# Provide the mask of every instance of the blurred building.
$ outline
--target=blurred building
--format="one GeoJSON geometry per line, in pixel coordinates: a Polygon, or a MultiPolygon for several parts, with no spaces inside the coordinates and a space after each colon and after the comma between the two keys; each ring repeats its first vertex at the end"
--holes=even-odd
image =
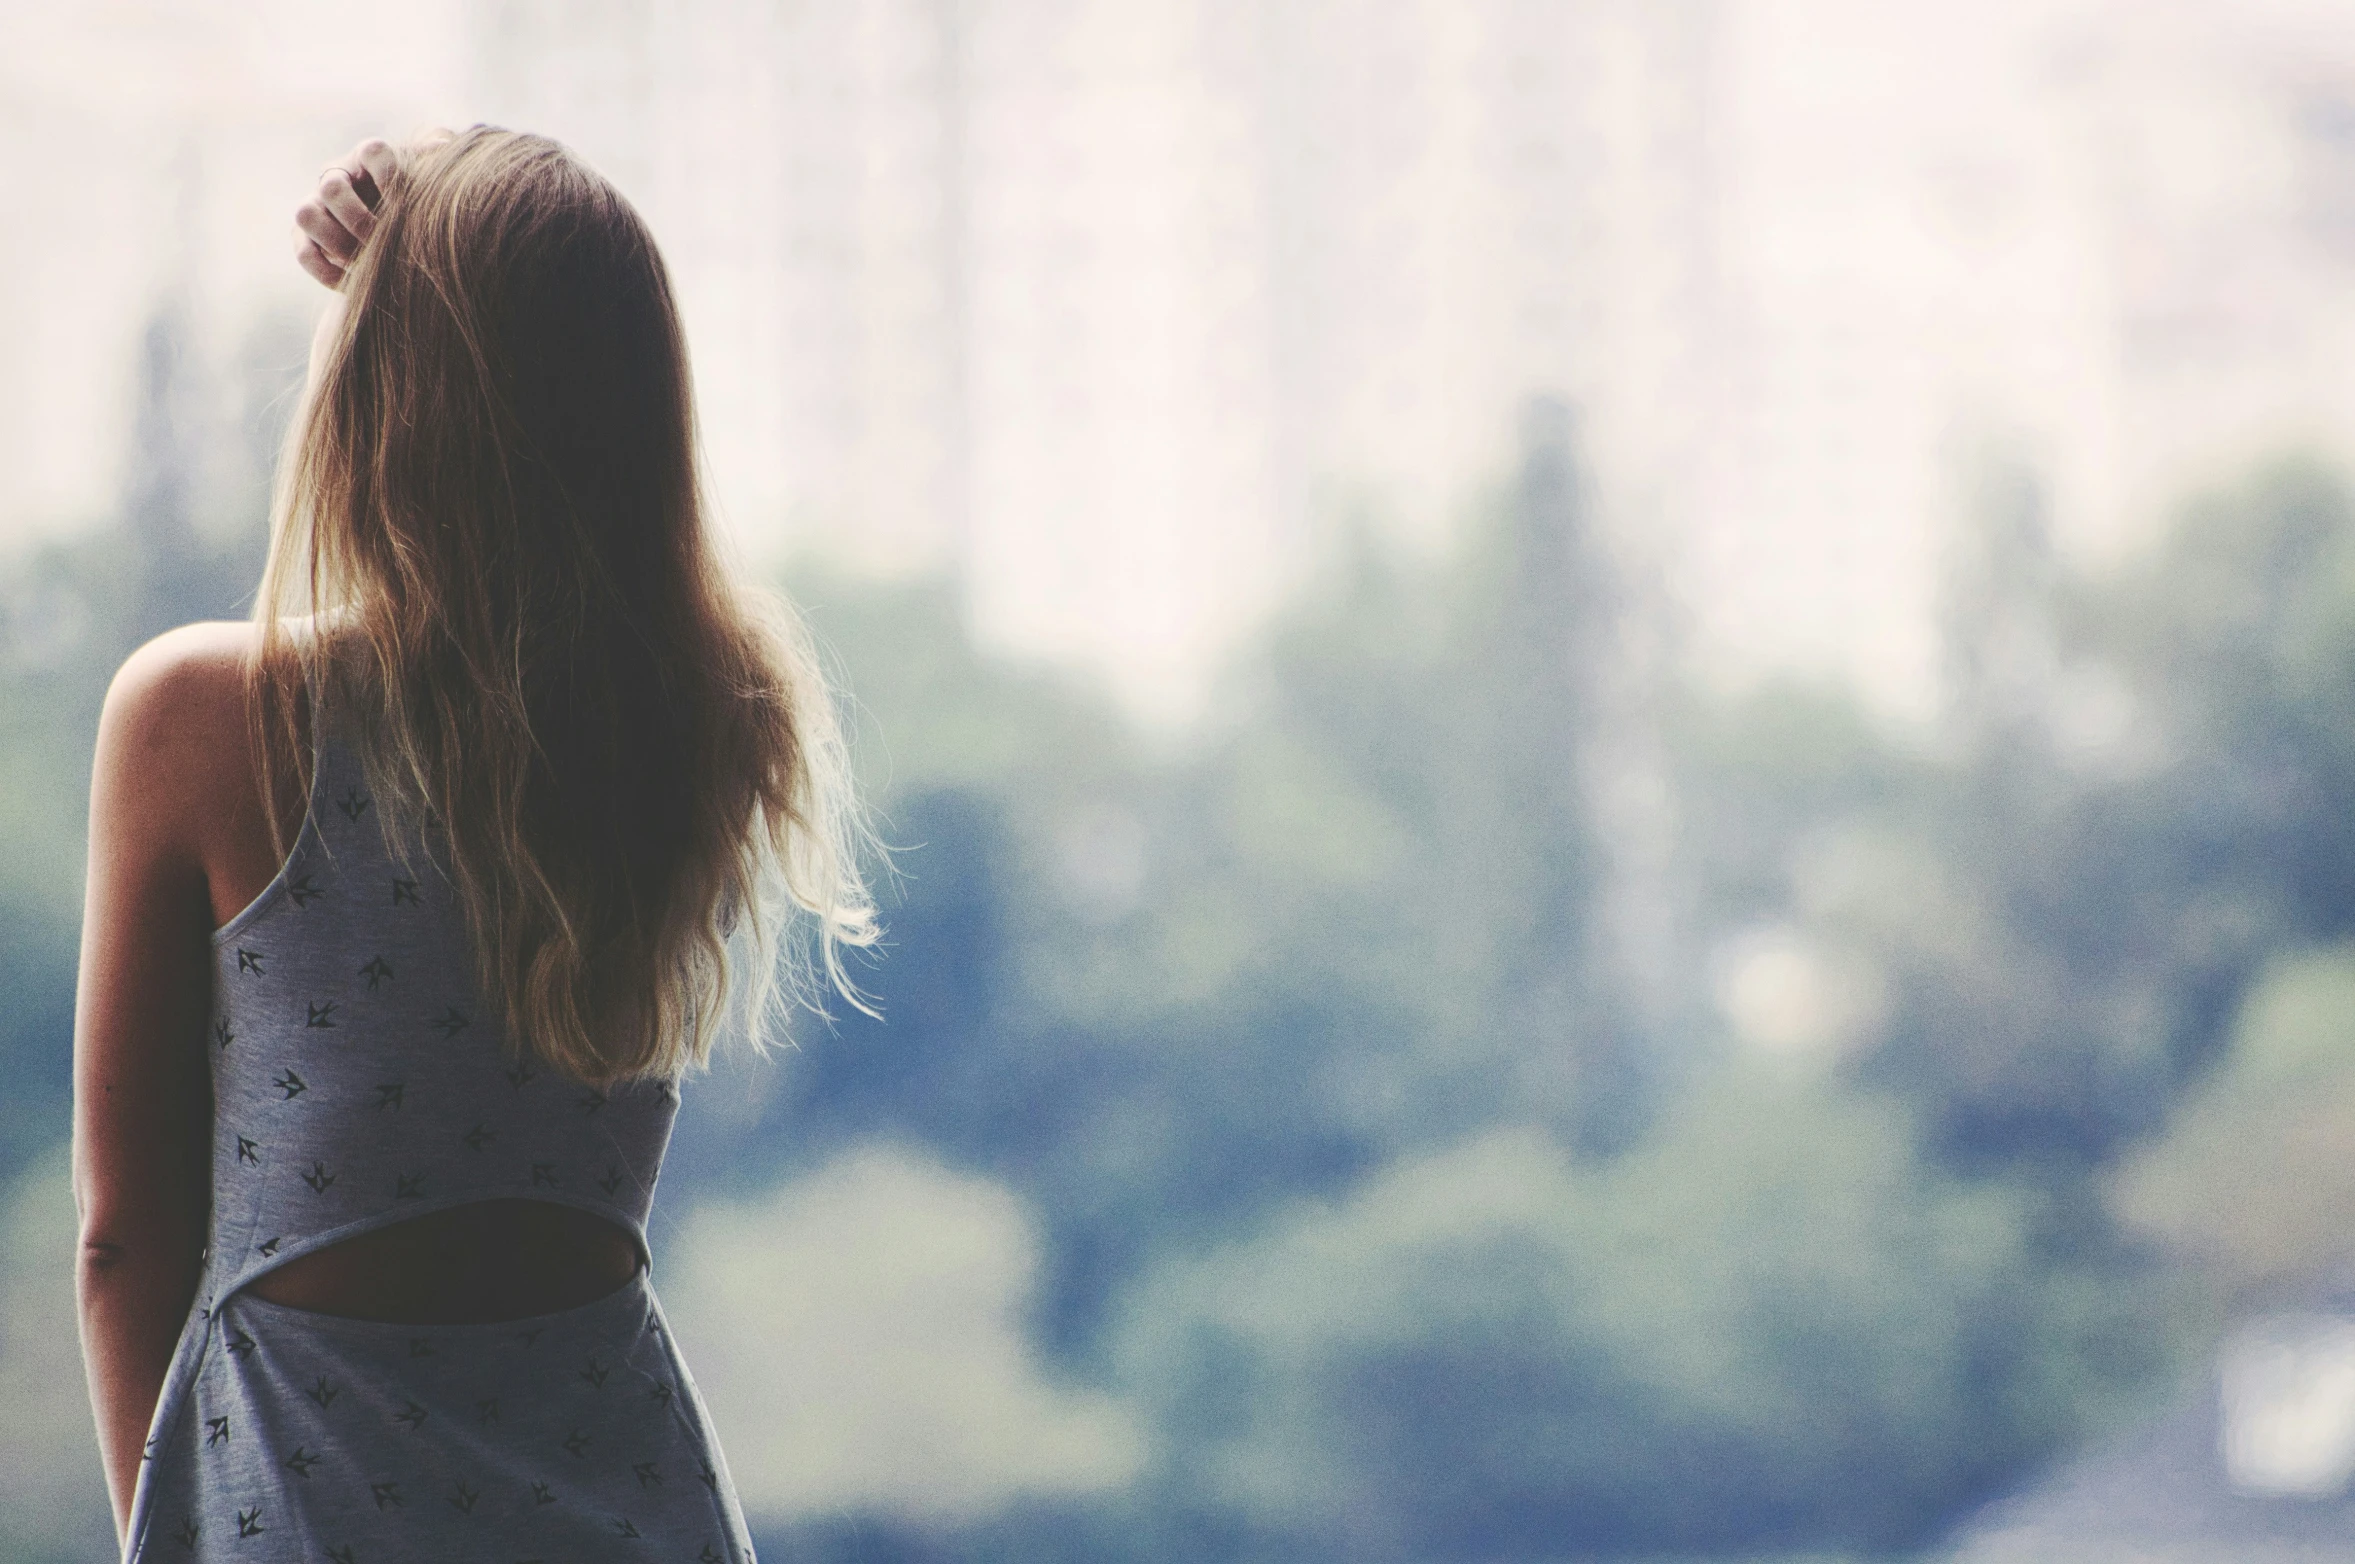
{"type": "Polygon", "coordinates": [[[870,564],[961,563],[983,628],[1004,644],[1113,662],[1150,700],[1179,700],[1201,672],[1202,650],[1248,625],[1303,563],[1325,524],[1356,498],[1423,538],[1510,462],[1515,410],[1532,391],[1568,391],[1584,405],[1615,487],[1646,513],[1686,511],[1711,407],[1712,207],[1707,119],[1714,0],[1564,6],[1530,0],[1296,0],[1241,10],[1197,0],[883,0],[782,11],[715,0],[657,9],[634,1],[593,7],[491,6],[478,30],[482,97],[571,136],[645,191],[700,316],[713,454],[734,505],[870,564]]]}
{"type": "Polygon", "coordinates": [[[2354,429],[2355,22],[2328,0],[1994,0],[1971,9],[1834,0],[848,0],[784,6],[740,0],[426,0],[391,40],[358,9],[138,0],[102,10],[8,5],[0,61],[0,189],[32,240],[0,253],[0,529],[16,535],[96,517],[115,503],[149,302],[179,290],[196,362],[225,381],[286,357],[307,296],[285,263],[284,208],[322,162],[361,130],[482,117],[543,127],[575,142],[639,198],[666,241],[691,319],[716,487],[735,531],[758,549],[806,542],[879,568],[962,565],[979,622],[998,645],[1103,663],[1148,706],[1183,708],[1213,654],[1254,621],[1352,510],[1429,541],[1508,468],[1515,409],[1535,391],[1577,402],[1612,526],[1689,608],[1694,642],[1719,667],[1808,666],[1852,676],[1893,709],[1923,711],[1935,695],[1935,582],[1965,469],[1998,445],[2048,473],[2063,545],[2099,555],[2142,533],[2186,485],[2285,440],[2345,448],[2354,429]]]}
{"type": "Polygon", "coordinates": [[[264,0],[232,7],[201,0],[139,0],[99,8],[0,1],[0,206],[7,214],[0,264],[0,539],[9,544],[98,523],[140,503],[142,391],[162,360],[186,390],[174,435],[193,465],[187,503],[200,529],[256,525],[256,476],[302,368],[316,289],[291,266],[291,212],[323,167],[369,131],[431,124],[460,113],[461,35],[454,0],[418,0],[391,27],[379,16],[264,0]]]}

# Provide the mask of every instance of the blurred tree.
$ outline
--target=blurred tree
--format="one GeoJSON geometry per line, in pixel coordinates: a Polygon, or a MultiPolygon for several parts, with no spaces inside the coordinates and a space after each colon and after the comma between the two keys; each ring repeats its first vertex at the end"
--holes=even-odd
{"type": "Polygon", "coordinates": [[[155,312],[143,337],[129,467],[119,516],[88,532],[34,546],[0,584],[0,991],[11,1000],[0,1020],[0,1055],[13,1085],[0,1099],[0,1176],[12,1171],[64,1135],[89,761],[98,710],[113,672],[136,645],[170,625],[243,613],[258,575],[266,536],[258,484],[216,493],[205,483],[204,443],[228,434],[206,420],[205,405],[222,399],[244,408],[249,442],[257,449],[275,444],[301,360],[289,362],[284,323],[266,320],[251,334],[236,384],[224,390],[198,374],[185,353],[185,315],[168,301],[155,312]]]}
{"type": "Polygon", "coordinates": [[[182,614],[181,592],[196,572],[199,552],[193,514],[200,461],[196,387],[185,360],[186,316],[177,300],[169,300],[151,318],[144,334],[123,523],[129,558],[138,573],[138,598],[121,629],[132,646],[199,615],[182,614]]]}
{"type": "Polygon", "coordinates": [[[2217,1070],[2199,1084],[2166,1130],[2123,1157],[2108,1183],[2113,1202],[2126,1219],[2199,1263],[2227,1303],[2302,1289],[2355,1263],[2355,1166],[2346,1153],[2355,1140],[2355,951],[2342,946],[2287,955],[2269,965],[2235,1022],[2232,1045],[2217,1070]]]}
{"type": "Polygon", "coordinates": [[[1991,538],[1951,617],[1961,715],[1941,751],[1907,747],[1836,691],[1680,692],[1668,703],[1686,916],[1681,964],[1704,993],[1717,945],[1746,926],[1786,919],[1873,962],[1890,998],[1859,1052],[1830,1074],[1785,1081],[1739,1063],[1703,1009],[1676,1012],[1683,1034],[1638,1030],[1595,933],[1608,880],[1592,790],[1614,712],[1602,693],[1634,609],[1585,517],[1564,419],[1534,412],[1521,474],[1448,561],[1409,567],[1361,542],[1272,634],[1200,749],[1168,756],[1138,750],[1080,693],[981,667],[944,595],[808,593],[882,732],[906,736],[883,793],[908,847],[893,953],[874,973],[890,1019],[811,1039],[756,1127],[805,1153],[859,1135],[913,1136],[1025,1195],[1050,1236],[1039,1332],[1073,1371],[1118,1379],[1160,1421],[1166,1467],[1127,1523],[1138,1555],[1430,1556],[1524,1551],[1909,1544],[2094,1421],[2166,1360],[2171,1299],[2104,1217],[2087,1171],[2165,1110],[2180,1047],[2151,1006],[2199,992],[2194,889],[2139,856],[2172,814],[2119,807],[2150,773],[2069,747],[2049,687],[2103,650],[2090,601],[2042,547],[2031,486],[1991,486],[1991,538]]]}
{"type": "Polygon", "coordinates": [[[1328,1012],[1344,994],[1367,1009],[1348,1026],[1348,1052],[1327,1064],[1328,1113],[1380,1155],[1459,1136],[1513,1103],[1597,1150],[1623,1143],[1640,1116],[1641,1040],[1630,1036],[1617,974],[1602,947],[1597,906],[1607,874],[1595,822],[1595,754],[1605,717],[1599,693],[1624,640],[1619,576],[1593,526],[1564,408],[1539,401],[1525,417],[1520,474],[1444,568],[1410,571],[1376,557],[1362,538],[1337,579],[1276,629],[1234,735],[1196,768],[1181,833],[1195,872],[1216,885],[1233,980],[1281,1009],[1328,1012]]]}
{"type": "Polygon", "coordinates": [[[1950,628],[1957,682],[1950,760],[1857,816],[1819,916],[1874,953],[1895,995],[1889,1023],[1863,1074],[1925,1103],[1936,1140],[1963,1165],[2027,1163],[2084,1171],[2162,1123],[2172,1103],[2226,1043],[2231,1014],[2269,949],[2346,933],[2355,910],[2355,831],[2347,805],[2355,786],[2355,512],[2334,479],[2292,462],[2194,505],[2161,549],[2115,580],[2091,582],[2064,573],[2041,541],[2033,491],[2016,478],[1993,486],[1980,563],[1964,567],[1950,628]]]}
{"type": "Polygon", "coordinates": [[[77,1331],[73,1287],[78,1234],[64,1148],[57,1145],[0,1185],[0,1393],[15,1413],[0,1429],[0,1559],[16,1564],[98,1564],[116,1558],[107,1498],[98,1459],[96,1435],[76,1354],[77,1331]]]}
{"type": "Polygon", "coordinates": [[[2078,1275],[2063,1286],[2029,1249],[2035,1191],[2023,1185],[1959,1185],[1917,1165],[1901,1110],[1780,1072],[1743,1070],[1721,1078],[1678,1109],[1645,1146],[1607,1165],[1578,1164],[1541,1133],[1505,1127],[1437,1155],[1395,1163],[1336,1203],[1302,1203],[1251,1236],[1170,1265],[1132,1293],[1118,1357],[1127,1384],[1161,1416],[1171,1502],[1238,1509],[1291,1538],[1299,1557],[1478,1558],[1760,1550],[1801,1541],[1878,1550],[1922,1543],[1959,1494],[1983,1489],[2052,1441],[2087,1398],[2113,1393],[2151,1367],[2144,1304],[2078,1275]]]}
{"type": "Polygon", "coordinates": [[[1043,682],[978,672],[946,600],[925,590],[875,597],[867,627],[827,616],[841,585],[817,580],[803,593],[826,636],[860,669],[859,696],[908,747],[878,767],[903,869],[891,957],[874,970],[886,1024],[850,1017],[790,1064],[772,1109],[746,1128],[816,1152],[850,1134],[912,1132],[971,1167],[1008,1179],[1050,1214],[1059,1282],[1045,1304],[1052,1338],[1077,1348],[1120,1280],[1173,1238],[1212,1233],[1303,1189],[1330,1188],[1399,1151],[1452,1141],[1507,1112],[1540,1115],[1580,1146],[1624,1143],[1639,1111],[1636,1055],[1595,937],[1600,879],[1588,767],[1599,680],[1617,642],[1615,574],[1592,531],[1563,408],[1539,403],[1528,415],[1522,471],[1452,567],[1412,576],[1359,545],[1336,580],[1285,622],[1203,751],[1150,767],[1077,697],[1058,706],[1043,682]]]}

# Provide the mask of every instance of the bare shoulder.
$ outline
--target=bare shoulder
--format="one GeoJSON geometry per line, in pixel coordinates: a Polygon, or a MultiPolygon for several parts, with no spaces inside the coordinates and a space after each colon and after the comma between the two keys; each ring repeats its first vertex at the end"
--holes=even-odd
{"type": "Polygon", "coordinates": [[[130,654],[110,684],[100,718],[93,778],[93,809],[103,809],[111,802],[127,806],[158,828],[171,829],[204,799],[220,799],[249,773],[245,710],[245,663],[257,632],[242,622],[202,622],[165,632],[130,654]]]}
{"type": "Polygon", "coordinates": [[[201,742],[218,735],[223,716],[242,718],[246,661],[257,637],[250,623],[208,620],[164,632],[133,652],[113,677],[101,718],[101,748],[110,736],[143,750],[158,745],[173,748],[193,737],[201,742]]]}

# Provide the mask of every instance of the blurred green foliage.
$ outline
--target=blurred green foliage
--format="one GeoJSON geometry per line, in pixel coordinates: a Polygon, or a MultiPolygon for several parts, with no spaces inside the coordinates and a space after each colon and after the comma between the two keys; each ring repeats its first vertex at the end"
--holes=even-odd
{"type": "MultiPolygon", "coordinates": [[[[1533,409],[1520,466],[1437,562],[1355,542],[1236,669],[1205,724],[1179,741],[1137,733],[1085,683],[978,655],[948,583],[877,585],[806,571],[793,583],[855,699],[856,747],[897,851],[889,952],[866,973],[889,1018],[813,1028],[781,1067],[735,1062],[689,1104],[665,1200],[757,1191],[882,1135],[1016,1192],[1041,1225],[1047,1274],[1029,1330],[1063,1376],[1118,1394],[1148,1421],[1155,1457],[1141,1482],[1111,1498],[1029,1503],[952,1534],[864,1516],[770,1538],[772,1552],[851,1559],[1462,1559],[1886,1554],[1910,1548],[2165,1386],[2206,1316],[2146,1234],[2169,1229],[2161,1174],[2267,1128],[2285,1078],[2259,1046],[2333,1010],[2300,955],[2355,936],[2355,504],[2326,471],[2288,463],[2201,501],[2145,560],[2095,580],[2054,556],[2029,479],[1993,470],[1949,594],[1950,712],[1932,735],[1893,733],[1835,688],[1702,691],[1647,654],[1661,618],[1594,528],[1564,416],[1533,409]],[[1871,1002],[1805,1048],[1762,1047],[1719,1006],[1730,959],[1761,929],[1857,978],[1871,1002]]],[[[158,480],[121,530],[39,554],[0,603],[0,891],[10,1091],[0,1157],[22,1169],[61,1137],[81,795],[98,694],[133,639],[173,619],[236,611],[256,545],[206,550],[158,480]]],[[[2299,1060],[2340,1058],[2338,1035],[2314,1021],[2299,1060]]]]}
{"type": "Polygon", "coordinates": [[[209,504],[200,497],[200,453],[186,436],[187,405],[199,396],[180,359],[181,324],[168,308],[150,324],[142,360],[134,452],[121,513],[108,523],[38,547],[12,563],[0,585],[0,995],[0,1057],[7,1061],[11,1089],[0,1095],[0,1177],[12,1173],[54,1140],[63,1128],[89,769],[99,707],[114,669],[134,647],[165,628],[200,618],[242,617],[258,579],[263,551],[258,472],[264,472],[282,415],[289,367],[283,345],[274,357],[256,346],[242,412],[244,463],[209,504]],[[229,521],[210,512],[215,504],[231,509],[229,521]]]}
{"type": "Polygon", "coordinates": [[[1188,1503],[1233,1508],[1316,1549],[1358,1557],[1540,1557],[1574,1542],[1580,1552],[1653,1552],[1665,1545],[1729,1547],[1827,1533],[1873,1546],[1908,1540],[1950,1496],[2022,1447],[2064,1432],[2077,1375],[2110,1371],[2101,1343],[2140,1323],[2130,1302],[2065,1278],[2029,1250],[2033,1191],[1926,1177],[1893,1103],[1737,1070],[1696,1091],[1642,1145],[1607,1163],[1581,1166],[1543,1133],[1516,1127],[1381,1172],[1343,1201],[1284,1213],[1262,1233],[1148,1278],[1123,1329],[1122,1369],[1169,1433],[1172,1484],[1188,1503]]]}
{"type": "Polygon", "coordinates": [[[2355,1225],[2355,1169],[2346,1152],[2355,1142],[2355,951],[2344,946],[2287,954],[2269,965],[2241,1010],[2227,1058],[2192,1091],[2167,1128],[2122,1157],[2110,1177],[2113,1207],[2133,1224],[2197,1259],[2225,1301],[2261,1304],[2295,1298],[2316,1279],[2317,1260],[2344,1256],[2355,1225]]]}

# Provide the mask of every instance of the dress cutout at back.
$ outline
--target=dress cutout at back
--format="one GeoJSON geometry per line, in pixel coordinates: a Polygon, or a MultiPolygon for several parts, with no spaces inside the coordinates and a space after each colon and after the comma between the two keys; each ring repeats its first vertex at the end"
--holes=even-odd
{"type": "Polygon", "coordinates": [[[208,1286],[220,1298],[287,1260],[369,1230],[449,1207],[492,1198],[535,1198],[584,1209],[623,1225],[645,1253],[645,1221],[679,1101],[671,1081],[638,1081],[599,1091],[508,1045],[499,1010],[478,993],[462,914],[446,871],[447,855],[431,832],[410,832],[401,854],[390,851],[358,757],[314,700],[315,769],[306,819],[277,879],[213,937],[214,1005],[208,1044],[214,1095],[213,1188],[208,1286]]]}

